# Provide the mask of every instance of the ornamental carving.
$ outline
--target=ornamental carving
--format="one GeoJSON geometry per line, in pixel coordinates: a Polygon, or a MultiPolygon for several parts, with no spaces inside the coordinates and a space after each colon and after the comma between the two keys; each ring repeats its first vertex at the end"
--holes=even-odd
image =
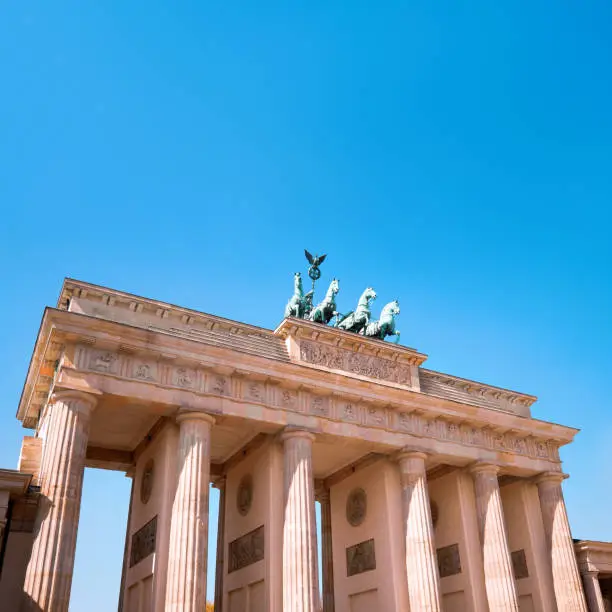
{"type": "Polygon", "coordinates": [[[175,384],[181,387],[190,388],[194,386],[195,376],[195,372],[187,368],[180,367],[175,370],[175,384]]]}
{"type": "Polygon", "coordinates": [[[300,344],[300,356],[302,361],[326,367],[330,369],[342,370],[370,378],[387,381],[409,386],[411,385],[411,374],[410,365],[398,363],[387,359],[358,353],[303,340],[300,344]]]}
{"type": "Polygon", "coordinates": [[[356,575],[376,569],[375,547],[374,538],[346,548],[347,577],[356,575]]]}
{"type": "Polygon", "coordinates": [[[439,575],[442,578],[458,574],[462,571],[458,544],[453,544],[436,550],[439,575]]]}
{"type": "MultiPolygon", "coordinates": [[[[553,462],[552,470],[560,471],[559,449],[557,442],[532,435],[522,435],[511,432],[501,433],[489,427],[484,427],[465,422],[453,422],[448,418],[434,418],[417,411],[402,412],[402,406],[383,407],[316,394],[305,388],[299,391],[278,386],[273,388],[274,393],[268,394],[266,385],[260,381],[252,381],[245,377],[241,385],[234,385],[231,377],[219,373],[169,364],[161,366],[155,361],[95,348],[85,345],[78,345],[73,364],[76,368],[138,380],[142,382],[151,382],[230,397],[238,393],[255,401],[263,403],[269,400],[282,409],[293,411],[303,411],[321,418],[332,418],[347,423],[361,423],[369,427],[389,429],[410,434],[503,452],[509,452],[536,459],[542,459],[553,462]]],[[[350,371],[353,357],[366,363],[383,362],[394,367],[390,371],[397,380],[401,380],[396,374],[404,368],[409,375],[409,366],[316,343],[302,340],[302,356],[306,361],[319,362],[330,367],[335,364],[340,364],[350,371]]],[[[43,405],[47,397],[45,393],[37,397],[37,402],[43,405]]],[[[362,369],[361,374],[368,375],[366,371],[362,369]]]]}
{"type": "Polygon", "coordinates": [[[115,365],[117,360],[117,356],[111,352],[106,351],[104,352],[94,352],[92,355],[91,363],[90,365],[91,369],[96,370],[102,372],[115,372],[115,365]]]}
{"type": "Polygon", "coordinates": [[[253,495],[253,479],[251,474],[244,475],[240,481],[237,492],[237,508],[240,515],[245,516],[247,515],[252,505],[253,495]]]}
{"type": "Polygon", "coordinates": [[[246,392],[247,398],[257,401],[264,401],[264,388],[262,384],[258,382],[251,382],[247,384],[247,388],[246,392]]]}
{"type": "Polygon", "coordinates": [[[211,391],[217,394],[224,395],[228,393],[229,389],[228,379],[223,376],[218,375],[213,377],[211,387],[211,391]]]}
{"type": "Polygon", "coordinates": [[[367,511],[367,496],[365,490],[358,488],[351,491],[347,499],[346,508],[346,518],[350,525],[356,527],[362,524],[365,519],[367,511]]]}
{"type": "Polygon", "coordinates": [[[130,561],[130,567],[132,567],[147,557],[155,552],[156,540],[157,516],[155,516],[132,536],[131,542],[130,561]]]}
{"type": "Polygon", "coordinates": [[[511,553],[511,560],[515,579],[518,580],[529,577],[529,575],[525,551],[524,549],[520,549],[511,553]]]}
{"type": "Polygon", "coordinates": [[[280,402],[283,407],[288,408],[296,408],[298,403],[297,398],[298,400],[297,392],[290,390],[285,389],[281,391],[280,396],[280,402]]]}
{"type": "Polygon", "coordinates": [[[141,481],[140,494],[140,499],[143,504],[147,504],[151,496],[152,491],[154,482],[154,461],[152,458],[147,461],[144,468],[141,481]]]}
{"type": "Polygon", "coordinates": [[[329,416],[329,398],[320,396],[312,396],[310,404],[310,413],[320,416],[329,416]]]}
{"type": "Polygon", "coordinates": [[[359,420],[358,406],[350,402],[343,404],[342,415],[344,420],[351,421],[355,421],[355,422],[359,420]]]}
{"type": "Polygon", "coordinates": [[[133,377],[140,380],[153,381],[155,378],[153,371],[150,365],[146,363],[140,363],[135,366],[133,373],[133,377]]]}
{"type": "Polygon", "coordinates": [[[228,573],[234,572],[264,559],[264,527],[263,525],[254,530],[229,543],[229,562],[228,573]]]}

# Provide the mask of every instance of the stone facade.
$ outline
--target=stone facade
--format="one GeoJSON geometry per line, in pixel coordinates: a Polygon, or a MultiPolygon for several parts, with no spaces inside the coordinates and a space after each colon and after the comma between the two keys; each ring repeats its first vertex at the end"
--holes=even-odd
{"type": "Polygon", "coordinates": [[[12,609],[68,610],[83,472],[86,466],[122,470],[133,478],[120,606],[123,611],[203,610],[206,591],[209,483],[221,489],[214,610],[270,612],[450,611],[604,610],[606,589],[601,572],[589,558],[577,563],[562,494],[559,448],[571,442],[577,430],[530,418],[534,397],[424,369],[427,356],[418,351],[300,320],[285,319],[274,332],[69,279],[64,285],[57,308],[46,309],[18,409],[18,418],[36,433],[24,441],[24,462],[37,486],[37,518],[28,540],[31,551],[18,589],[10,591],[12,609]],[[322,586],[319,582],[315,498],[321,503],[322,586]]]}

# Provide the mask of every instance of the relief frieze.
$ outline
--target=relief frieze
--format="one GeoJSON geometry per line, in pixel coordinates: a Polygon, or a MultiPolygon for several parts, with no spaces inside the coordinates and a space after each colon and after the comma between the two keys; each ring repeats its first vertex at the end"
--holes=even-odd
{"type": "Polygon", "coordinates": [[[130,567],[132,567],[147,557],[155,552],[156,542],[157,516],[156,516],[132,535],[130,557],[130,567]]]}
{"type": "Polygon", "coordinates": [[[411,365],[396,362],[386,359],[307,341],[303,340],[300,344],[300,357],[302,361],[336,370],[342,370],[362,376],[409,386],[412,384],[411,365]]]}
{"type": "Polygon", "coordinates": [[[515,579],[518,580],[523,579],[529,577],[529,573],[527,563],[525,551],[524,549],[520,549],[511,553],[511,560],[515,579]]]}
{"type": "Polygon", "coordinates": [[[330,417],[330,401],[328,397],[314,395],[311,396],[309,405],[310,407],[309,412],[317,416],[330,417]]]}
{"type": "Polygon", "coordinates": [[[346,548],[347,577],[353,576],[376,569],[375,546],[375,539],[371,539],[346,548]]]}
{"type": "MultiPolygon", "coordinates": [[[[525,456],[559,463],[559,449],[555,442],[513,432],[500,432],[486,426],[481,427],[465,422],[454,422],[447,417],[433,418],[419,411],[403,412],[393,406],[383,407],[364,402],[349,401],[341,397],[317,394],[303,388],[299,390],[275,385],[268,390],[266,383],[244,377],[240,379],[201,368],[190,368],[182,365],[104,350],[82,345],[78,345],[74,364],[76,368],[125,378],[220,396],[239,398],[256,403],[270,403],[280,409],[307,413],[318,417],[383,429],[388,429],[413,435],[525,456]]],[[[329,350],[339,352],[335,357],[319,357],[328,364],[335,363],[334,359],[343,359],[345,366],[349,361],[334,347],[321,346],[315,343],[303,342],[302,348],[312,347],[316,354],[329,350]]],[[[374,358],[343,351],[345,353],[369,360],[374,358]]],[[[395,367],[410,367],[389,362],[395,367]]]]}
{"type": "Polygon", "coordinates": [[[461,563],[458,543],[447,546],[436,550],[437,560],[440,579],[443,578],[461,573],[461,563]]]}
{"type": "Polygon", "coordinates": [[[264,559],[264,525],[244,535],[229,543],[228,551],[229,555],[229,562],[228,573],[234,572],[264,559]]]}

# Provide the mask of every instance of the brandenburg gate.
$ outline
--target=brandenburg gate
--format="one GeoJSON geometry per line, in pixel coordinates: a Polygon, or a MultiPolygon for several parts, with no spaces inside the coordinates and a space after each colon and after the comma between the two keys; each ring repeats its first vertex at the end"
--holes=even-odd
{"type": "MultiPolygon", "coordinates": [[[[300,274],[295,275],[296,298],[278,327],[272,331],[74,280],[66,280],[56,308],[45,309],[18,409],[18,419],[35,434],[24,439],[20,472],[29,471],[35,504],[20,583],[13,609],[65,612],[69,606],[84,468],[93,467],[123,471],[133,480],[119,608],[125,612],[201,612],[206,608],[209,484],[220,490],[214,612],[519,611],[584,611],[588,610],[563,497],[559,448],[571,442],[577,430],[532,418],[530,409],[536,397],[426,369],[426,354],[383,339],[397,332],[369,319],[370,297],[363,293],[368,314],[358,334],[360,309],[331,326],[325,304],[314,307],[302,292],[300,274]],[[320,537],[315,518],[315,502],[321,503],[320,537]],[[318,545],[322,551],[322,568],[318,567],[318,545]]],[[[389,320],[400,310],[394,302],[389,320]]]]}

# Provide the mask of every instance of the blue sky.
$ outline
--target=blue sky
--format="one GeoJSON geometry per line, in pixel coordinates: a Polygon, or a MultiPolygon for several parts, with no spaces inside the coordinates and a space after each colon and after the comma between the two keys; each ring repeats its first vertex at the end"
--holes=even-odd
{"type": "MultiPolygon", "coordinates": [[[[611,283],[612,117],[612,5],[606,1],[400,2],[221,3],[140,1],[6,3],[0,9],[0,52],[2,71],[0,159],[0,265],[3,362],[0,374],[0,466],[15,467],[23,432],[14,416],[43,307],[55,304],[63,278],[69,276],[268,327],[278,324],[291,291],[293,271],[304,268],[302,249],[330,253],[323,272],[341,278],[340,306],[348,310],[366,285],[375,286],[380,302],[400,298],[402,341],[430,355],[428,367],[538,395],[534,416],[582,428],[574,444],[561,453],[570,477],[564,488],[575,537],[612,540],[610,476],[611,283]]],[[[120,473],[87,470],[71,610],[113,610],[118,591],[129,483],[120,473]]]]}

